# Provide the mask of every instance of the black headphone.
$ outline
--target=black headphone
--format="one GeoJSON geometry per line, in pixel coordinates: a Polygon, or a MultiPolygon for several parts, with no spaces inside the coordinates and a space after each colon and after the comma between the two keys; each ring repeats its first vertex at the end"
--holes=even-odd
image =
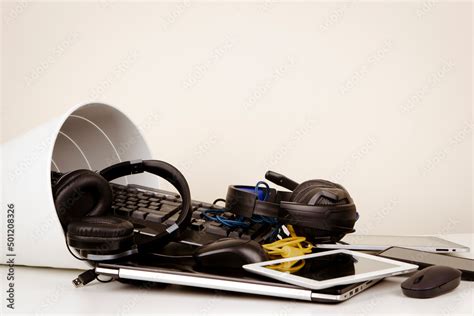
{"type": "Polygon", "coordinates": [[[93,171],[84,169],[72,171],[62,176],[53,187],[53,193],[57,214],[66,233],[67,244],[71,247],[77,249],[82,257],[93,261],[112,260],[163,246],[175,238],[179,232],[189,224],[191,215],[191,197],[189,187],[185,178],[180,171],[166,162],[154,160],[139,160],[117,163],[97,173],[93,171]],[[181,196],[182,202],[181,211],[178,218],[174,224],[168,226],[161,224],[155,237],[147,237],[134,233],[134,227],[132,223],[126,220],[105,214],[110,212],[113,199],[113,194],[109,182],[121,177],[146,172],[159,176],[170,182],[178,191],[181,196]]]}
{"type": "Polygon", "coordinates": [[[309,180],[300,184],[282,175],[269,170],[265,175],[266,179],[291,191],[278,191],[270,188],[265,194],[267,196],[266,200],[259,200],[258,196],[264,188],[260,187],[235,185],[229,186],[226,198],[226,210],[235,214],[249,218],[255,215],[269,216],[277,219],[282,224],[292,224],[299,235],[303,235],[314,241],[321,242],[336,242],[343,238],[345,234],[354,232],[353,226],[359,217],[354,202],[345,188],[338,184],[325,180],[309,180]]]}

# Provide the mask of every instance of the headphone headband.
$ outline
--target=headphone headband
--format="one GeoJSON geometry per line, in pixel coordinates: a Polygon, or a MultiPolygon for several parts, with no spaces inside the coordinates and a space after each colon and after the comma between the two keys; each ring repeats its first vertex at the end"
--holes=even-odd
{"type": "Polygon", "coordinates": [[[192,208],[190,190],[187,181],[180,171],[171,165],[165,162],[156,160],[135,160],[133,161],[129,161],[121,162],[106,168],[98,173],[109,182],[124,176],[146,172],[156,175],[170,182],[178,191],[182,199],[182,208],[177,220],[174,224],[168,227],[161,233],[151,240],[138,246],[144,247],[150,244],[156,246],[159,239],[163,243],[164,241],[168,241],[167,235],[171,236],[179,232],[179,230],[185,227],[188,223],[190,221],[191,209],[192,208]]]}

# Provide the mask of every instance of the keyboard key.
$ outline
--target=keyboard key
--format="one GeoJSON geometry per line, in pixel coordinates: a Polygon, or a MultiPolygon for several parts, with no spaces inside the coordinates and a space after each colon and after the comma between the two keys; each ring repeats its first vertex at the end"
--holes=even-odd
{"type": "Polygon", "coordinates": [[[200,207],[205,208],[203,209],[208,209],[212,208],[213,205],[211,204],[202,202],[200,207]]]}
{"type": "Polygon", "coordinates": [[[157,193],[155,192],[153,196],[153,198],[162,199],[166,196],[165,195],[161,193],[157,193]]]}
{"type": "Polygon", "coordinates": [[[158,202],[161,200],[157,198],[149,198],[148,200],[151,202],[158,202]]]}
{"type": "Polygon", "coordinates": [[[139,211],[147,213],[154,212],[156,212],[156,210],[151,209],[144,207],[139,207],[138,210],[139,211]]]}
{"type": "Polygon", "coordinates": [[[162,203],[156,202],[150,202],[150,206],[154,206],[159,207],[161,204],[162,203]]]}
{"type": "Polygon", "coordinates": [[[193,220],[191,224],[191,229],[198,231],[200,231],[204,229],[204,225],[205,221],[200,219],[198,220],[193,220]]]}
{"type": "Polygon", "coordinates": [[[123,207],[120,208],[115,210],[115,214],[121,216],[130,217],[131,213],[132,215],[133,210],[129,208],[123,207]]]}
{"type": "Polygon", "coordinates": [[[179,213],[177,213],[168,218],[165,222],[165,224],[170,225],[171,225],[176,222],[179,216],[179,213]]]}
{"type": "Polygon", "coordinates": [[[192,206],[198,208],[203,206],[203,202],[198,201],[194,200],[192,200],[192,206]]]}
{"type": "Polygon", "coordinates": [[[164,202],[159,210],[168,213],[172,213],[177,212],[180,208],[180,206],[166,204],[164,202]]]}
{"type": "Polygon", "coordinates": [[[220,223],[214,222],[210,222],[206,227],[206,231],[207,233],[216,235],[221,236],[227,236],[227,229],[223,228],[220,223]]]}
{"type": "Polygon", "coordinates": [[[131,201],[138,202],[138,198],[134,197],[130,197],[129,196],[128,201],[131,201]]]}
{"type": "Polygon", "coordinates": [[[164,204],[175,206],[180,206],[181,204],[181,202],[166,200],[162,200],[161,203],[164,204]]]}
{"type": "Polygon", "coordinates": [[[138,208],[140,209],[133,211],[132,215],[131,216],[132,218],[141,219],[139,220],[144,220],[145,218],[148,214],[148,213],[143,211],[142,208],[138,208]]]}
{"type": "Polygon", "coordinates": [[[202,212],[197,210],[192,213],[192,218],[199,219],[201,219],[202,215],[202,212]]]}
{"type": "Polygon", "coordinates": [[[166,213],[162,212],[152,212],[154,213],[149,213],[146,218],[146,221],[149,221],[155,223],[162,223],[162,221],[166,213]]]}

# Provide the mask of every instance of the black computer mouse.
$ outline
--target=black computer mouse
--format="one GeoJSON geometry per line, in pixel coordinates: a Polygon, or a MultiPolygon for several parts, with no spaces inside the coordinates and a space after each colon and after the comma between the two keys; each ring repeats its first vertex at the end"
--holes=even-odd
{"type": "Polygon", "coordinates": [[[431,298],[448,292],[456,288],[460,283],[462,272],[451,267],[435,265],[436,266],[431,266],[417,272],[401,284],[402,291],[406,296],[416,298],[431,298]]]}
{"type": "Polygon", "coordinates": [[[252,240],[248,240],[231,238],[223,238],[199,247],[194,253],[194,259],[199,266],[209,268],[242,268],[243,265],[253,263],[269,260],[262,247],[256,242],[252,240]]]}

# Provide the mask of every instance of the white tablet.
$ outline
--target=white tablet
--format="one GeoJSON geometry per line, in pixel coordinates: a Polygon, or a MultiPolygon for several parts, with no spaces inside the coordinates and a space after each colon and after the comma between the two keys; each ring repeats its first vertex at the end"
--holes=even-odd
{"type": "Polygon", "coordinates": [[[394,260],[348,250],[333,250],[296,257],[274,260],[244,265],[243,268],[248,271],[309,289],[318,290],[340,285],[366,281],[406,273],[412,272],[418,269],[417,265],[410,264],[394,260]],[[291,273],[278,271],[269,267],[280,263],[300,260],[304,260],[304,264],[302,268],[295,272],[291,273]]]}
{"type": "Polygon", "coordinates": [[[431,236],[399,236],[377,235],[365,235],[349,234],[344,237],[341,242],[334,244],[317,244],[317,248],[336,249],[365,250],[372,251],[383,251],[393,246],[431,252],[468,252],[470,248],[443,239],[431,236]]]}

